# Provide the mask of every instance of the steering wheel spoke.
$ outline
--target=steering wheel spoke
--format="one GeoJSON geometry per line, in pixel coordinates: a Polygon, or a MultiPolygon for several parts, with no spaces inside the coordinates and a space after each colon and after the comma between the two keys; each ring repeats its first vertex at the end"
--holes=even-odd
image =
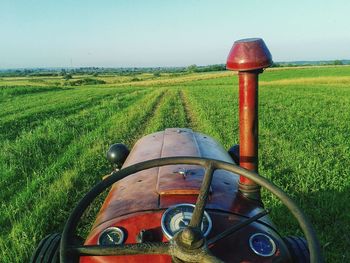
{"type": "Polygon", "coordinates": [[[204,176],[203,180],[198,197],[196,203],[195,207],[191,220],[189,224],[189,227],[196,228],[200,230],[203,218],[204,211],[205,207],[209,194],[210,187],[215,170],[216,170],[213,163],[209,162],[207,165],[204,176]]]}
{"type": "Polygon", "coordinates": [[[147,242],[143,243],[133,244],[128,244],[112,246],[90,245],[67,247],[67,253],[71,255],[90,256],[88,255],[101,256],[113,256],[130,255],[153,254],[169,254],[169,243],[155,242],[147,242]]]}
{"type": "Polygon", "coordinates": [[[208,241],[208,246],[212,245],[216,242],[227,237],[228,236],[236,232],[242,228],[257,220],[266,215],[271,211],[267,209],[265,209],[265,210],[248,219],[238,223],[234,225],[228,229],[222,232],[209,240],[208,241]]]}

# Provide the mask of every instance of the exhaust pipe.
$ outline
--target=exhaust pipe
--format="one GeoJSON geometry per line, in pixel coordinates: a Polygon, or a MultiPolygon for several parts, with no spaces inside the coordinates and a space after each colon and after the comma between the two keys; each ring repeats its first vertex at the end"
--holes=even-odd
{"type": "MultiPolygon", "coordinates": [[[[263,69],[272,65],[272,57],[267,47],[262,39],[257,38],[237,40],[233,45],[227,59],[226,69],[238,71],[239,81],[239,162],[240,166],[246,169],[258,172],[258,75],[263,72],[263,69]]],[[[250,179],[240,176],[239,187],[240,192],[248,198],[260,201],[260,187],[250,179]]]]}

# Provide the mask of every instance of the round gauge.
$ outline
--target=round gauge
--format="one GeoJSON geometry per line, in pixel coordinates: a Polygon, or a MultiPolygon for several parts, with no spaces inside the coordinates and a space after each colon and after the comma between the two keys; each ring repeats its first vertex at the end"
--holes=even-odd
{"type": "Polygon", "coordinates": [[[261,233],[257,233],[255,234],[254,234],[250,237],[249,242],[250,247],[254,252],[255,253],[260,256],[267,257],[272,256],[276,251],[276,245],[274,241],[268,235],[261,233]]]}
{"type": "Polygon", "coordinates": [[[100,234],[100,235],[98,239],[98,244],[101,245],[105,246],[118,245],[123,243],[125,236],[124,231],[121,229],[117,227],[110,227],[106,229],[100,234]]]}
{"type": "MultiPolygon", "coordinates": [[[[168,208],[164,213],[161,220],[161,224],[162,230],[164,234],[169,240],[172,239],[175,234],[180,230],[186,227],[190,222],[195,206],[191,204],[180,204],[175,206],[168,208]]],[[[203,219],[201,227],[202,232],[204,236],[208,235],[211,229],[212,225],[211,219],[208,214],[208,213],[204,211],[203,219]]]]}

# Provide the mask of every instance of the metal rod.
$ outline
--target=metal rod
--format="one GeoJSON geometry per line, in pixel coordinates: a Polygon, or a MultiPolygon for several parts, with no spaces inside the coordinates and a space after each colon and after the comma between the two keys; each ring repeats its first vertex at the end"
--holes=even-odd
{"type": "MultiPolygon", "coordinates": [[[[258,74],[262,71],[258,70],[248,71],[239,72],[239,128],[240,148],[239,152],[240,166],[251,171],[258,172],[258,74]]],[[[242,193],[254,199],[260,199],[259,186],[251,180],[240,175],[240,189],[242,193]]]]}
{"type": "Polygon", "coordinates": [[[215,169],[212,163],[213,162],[209,162],[204,175],[199,195],[198,196],[195,207],[189,226],[200,230],[203,218],[204,211],[207,200],[208,199],[209,191],[213,175],[215,169]]]}
{"type": "Polygon", "coordinates": [[[74,254],[81,255],[87,255],[102,256],[106,255],[110,256],[115,255],[130,255],[153,254],[170,254],[170,248],[169,243],[153,242],[134,244],[129,244],[110,246],[90,245],[78,246],[69,248],[69,253],[74,254]]]}
{"type": "Polygon", "coordinates": [[[209,240],[208,241],[208,246],[209,246],[222,239],[236,232],[242,228],[257,220],[266,215],[271,211],[267,210],[263,210],[263,211],[248,219],[238,223],[234,225],[228,229],[214,237],[209,240]]]}

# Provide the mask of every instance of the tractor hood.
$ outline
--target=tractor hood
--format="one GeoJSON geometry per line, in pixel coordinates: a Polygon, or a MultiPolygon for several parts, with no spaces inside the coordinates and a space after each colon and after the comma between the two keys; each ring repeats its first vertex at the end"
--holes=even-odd
{"type": "MultiPolygon", "coordinates": [[[[136,173],[121,180],[113,185],[98,215],[94,227],[110,220],[133,213],[165,209],[175,204],[182,203],[195,203],[200,187],[204,173],[204,169],[200,166],[188,165],[170,165],[172,166],[157,167],[136,173]]],[[[178,128],[165,129],[167,130],[148,135],[140,139],[133,148],[123,166],[123,168],[141,162],[153,159],[164,157],[189,156],[210,158],[233,163],[232,159],[221,145],[212,138],[206,135],[194,132],[190,129],[178,128]]],[[[240,214],[250,214],[250,207],[254,210],[255,206],[251,206],[240,199],[242,195],[237,195],[239,176],[229,172],[221,170],[217,170],[214,174],[210,191],[210,195],[206,208],[211,209],[220,210],[226,212],[237,212],[240,214]],[[234,211],[241,208],[243,206],[245,211],[234,211]]]]}
{"type": "MultiPolygon", "coordinates": [[[[231,158],[223,148],[213,139],[205,135],[194,132],[190,129],[171,128],[164,131],[152,134],[143,138],[137,142],[126,162],[124,166],[128,166],[139,162],[157,158],[184,156],[212,158],[228,162],[233,162],[231,158]]],[[[200,166],[182,165],[175,165],[156,168],[157,172],[155,192],[160,195],[198,194],[202,180],[204,171],[200,166]]]]}

